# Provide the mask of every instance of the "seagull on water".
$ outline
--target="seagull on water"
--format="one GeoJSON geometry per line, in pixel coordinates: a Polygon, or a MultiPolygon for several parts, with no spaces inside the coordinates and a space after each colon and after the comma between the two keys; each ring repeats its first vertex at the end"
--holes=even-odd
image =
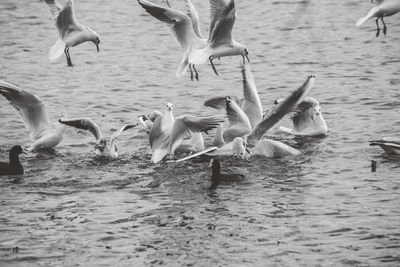
{"type": "Polygon", "coordinates": [[[90,28],[79,23],[76,18],[75,15],[73,0],[63,0],[63,5],[59,5],[55,0],[44,0],[48,6],[52,15],[56,28],[58,32],[58,39],[55,44],[51,48],[49,54],[49,59],[52,63],[62,56],[63,52],[66,55],[68,66],[73,67],[69,51],[70,48],[80,44],[84,42],[89,41],[93,42],[96,46],[99,53],[99,49],[100,37],[95,31],[90,28]]]}
{"type": "Polygon", "coordinates": [[[387,27],[383,19],[385,17],[391,16],[399,12],[400,12],[400,0],[371,0],[371,2],[374,6],[368,13],[368,14],[357,21],[356,26],[360,26],[365,22],[371,18],[376,16],[376,20],[375,20],[377,28],[376,37],[378,37],[380,33],[379,20],[380,19],[383,25],[383,32],[385,36],[387,32],[387,27]]]}
{"type": "Polygon", "coordinates": [[[65,126],[58,123],[52,124],[49,118],[44,104],[39,97],[26,90],[24,90],[13,84],[2,80],[0,80],[0,94],[4,96],[9,101],[12,106],[18,110],[24,121],[25,125],[29,132],[30,138],[33,142],[33,143],[28,150],[34,152],[39,150],[52,148],[59,144],[62,140],[66,130],[65,126]]]}
{"type": "Polygon", "coordinates": [[[294,109],[292,117],[293,129],[281,126],[279,129],[284,132],[298,136],[319,136],[326,135],[328,129],[325,120],[324,120],[319,102],[315,99],[311,97],[307,97],[294,109]]]}
{"type": "Polygon", "coordinates": [[[92,133],[96,140],[95,151],[96,155],[104,157],[116,158],[119,156],[118,151],[117,141],[122,132],[129,129],[137,126],[137,124],[126,124],[113,134],[108,142],[103,136],[97,124],[90,118],[86,117],[81,118],[61,119],[60,118],[59,122],[66,125],[74,127],[79,129],[86,130],[92,133]]]}
{"type": "Polygon", "coordinates": [[[370,144],[372,146],[380,146],[386,153],[391,154],[400,155],[400,138],[384,137],[383,139],[371,141],[370,144]]]}
{"type": "Polygon", "coordinates": [[[181,115],[175,118],[174,118],[172,110],[173,110],[173,104],[169,103],[167,105],[167,109],[164,115],[157,118],[154,123],[150,131],[149,138],[150,145],[152,152],[152,161],[156,163],[160,162],[163,158],[169,154],[172,155],[178,152],[195,152],[204,149],[204,142],[200,132],[206,132],[218,126],[223,120],[223,116],[210,116],[202,117],[187,115],[181,115]]]}
{"type": "MultiPolygon", "coordinates": [[[[311,89],[315,81],[315,77],[310,75],[303,84],[288,97],[283,100],[272,108],[263,116],[263,112],[261,104],[253,76],[251,75],[250,64],[242,64],[243,86],[244,99],[239,101],[230,101],[234,98],[225,98],[227,114],[230,124],[228,129],[234,129],[234,131],[229,131],[229,135],[224,133],[224,139],[232,140],[236,137],[241,137],[245,139],[250,147],[256,146],[266,132],[270,129],[287,114],[292,111],[304,100],[311,89]],[[239,108],[243,110],[241,113],[237,112],[235,116],[232,116],[229,106],[234,107],[234,110],[239,108]],[[247,117],[247,123],[243,123],[246,121],[244,117],[247,117]],[[234,120],[230,119],[230,117],[236,118],[234,120]],[[237,107],[239,103],[241,106],[237,107]]],[[[220,104],[222,98],[217,97],[205,102],[205,105],[214,108],[219,108],[224,105],[220,104]]]]}
{"type": "Polygon", "coordinates": [[[185,0],[187,10],[187,14],[175,9],[168,7],[163,7],[144,0],[138,0],[139,4],[150,14],[162,22],[167,23],[172,34],[180,45],[183,51],[183,55],[181,63],[176,72],[177,78],[182,77],[189,67],[192,81],[194,76],[199,81],[198,73],[194,65],[203,64],[209,60],[214,71],[218,76],[218,74],[213,63],[213,59],[228,56],[240,55],[249,61],[247,47],[239,43],[232,39],[232,30],[235,20],[235,0],[209,0],[210,8],[210,27],[208,40],[201,35],[199,16],[191,0],[185,0]]]}

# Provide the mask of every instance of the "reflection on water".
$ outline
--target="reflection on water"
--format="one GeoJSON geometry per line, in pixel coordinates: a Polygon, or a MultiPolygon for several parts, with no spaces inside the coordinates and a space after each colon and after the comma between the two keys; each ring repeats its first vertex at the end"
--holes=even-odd
{"type": "MultiPolygon", "coordinates": [[[[263,105],[266,109],[277,99],[298,87],[309,74],[316,74],[317,81],[311,95],[320,101],[329,129],[328,137],[297,139],[271,130],[270,137],[287,143],[302,151],[303,155],[279,160],[255,158],[248,160],[222,159],[223,172],[243,173],[247,178],[241,183],[221,184],[214,190],[209,190],[211,171],[205,158],[177,164],[151,164],[146,134],[139,130],[134,130],[120,138],[121,157],[117,160],[100,161],[93,156],[93,137],[88,133],[69,129],[65,139],[53,153],[30,154],[22,157],[26,175],[0,177],[0,265],[77,265],[88,266],[111,265],[233,265],[262,266],[266,264],[287,266],[312,265],[396,266],[400,262],[399,178],[400,159],[387,156],[378,148],[368,146],[368,139],[384,136],[397,136],[400,123],[398,94],[400,24],[397,15],[386,20],[389,26],[388,36],[375,38],[375,26],[372,20],[358,29],[353,24],[371,8],[365,1],[357,0],[344,3],[336,1],[277,1],[269,3],[245,0],[237,2],[238,14],[234,31],[235,39],[249,47],[254,74],[263,105]],[[377,160],[377,172],[371,173],[370,160],[377,160]]],[[[48,50],[57,38],[47,8],[42,1],[6,1],[0,4],[0,32],[0,52],[2,59],[0,79],[7,79],[35,92],[45,103],[51,119],[55,121],[61,114],[92,117],[108,137],[125,122],[156,109],[162,110],[166,102],[174,102],[176,114],[212,114],[202,104],[209,96],[240,95],[242,91],[239,58],[224,58],[215,62],[221,77],[216,77],[208,64],[197,68],[201,73],[200,82],[191,82],[188,75],[178,81],[175,76],[181,53],[163,26],[143,11],[135,1],[76,1],[77,17],[83,24],[91,26],[102,35],[101,54],[94,53],[91,44],[70,49],[75,65],[72,69],[66,67],[65,60],[55,64],[48,63],[48,50]]],[[[18,114],[4,99],[0,99],[0,142],[1,160],[5,159],[7,150],[14,144],[29,145],[28,134],[18,114]]],[[[205,36],[208,23],[208,1],[194,1],[199,11],[205,36]]],[[[174,6],[184,9],[183,2],[171,1],[174,6]]],[[[204,137],[208,143],[212,140],[212,134],[204,137]]]]}

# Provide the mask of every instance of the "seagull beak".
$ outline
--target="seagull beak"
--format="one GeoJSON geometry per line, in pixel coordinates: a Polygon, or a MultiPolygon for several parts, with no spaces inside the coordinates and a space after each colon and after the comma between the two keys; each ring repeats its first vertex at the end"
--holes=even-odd
{"type": "Polygon", "coordinates": [[[97,42],[96,44],[96,47],[98,52],[100,52],[99,46],[97,42]]]}
{"type": "Polygon", "coordinates": [[[249,64],[250,62],[250,60],[247,54],[245,56],[248,62],[249,64]]]}

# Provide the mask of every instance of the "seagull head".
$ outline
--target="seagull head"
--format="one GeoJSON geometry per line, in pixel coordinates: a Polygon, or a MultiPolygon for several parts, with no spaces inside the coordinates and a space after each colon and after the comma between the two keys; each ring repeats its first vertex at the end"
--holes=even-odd
{"type": "Polygon", "coordinates": [[[174,105],[171,103],[167,103],[166,106],[168,111],[172,111],[174,105]]]}
{"type": "Polygon", "coordinates": [[[314,109],[314,113],[317,117],[318,116],[321,114],[321,108],[318,104],[318,106],[315,106],[314,109]]]}
{"type": "Polygon", "coordinates": [[[95,146],[95,149],[100,151],[103,152],[104,152],[105,149],[107,145],[107,141],[103,138],[101,138],[97,143],[95,146]]]}
{"type": "Polygon", "coordinates": [[[240,52],[243,58],[243,64],[245,63],[245,59],[247,59],[247,60],[250,64],[250,60],[248,54],[249,56],[249,52],[247,47],[243,45],[240,45],[239,48],[241,50],[240,52]]]}
{"type": "Polygon", "coordinates": [[[100,51],[99,46],[100,42],[100,38],[99,34],[98,34],[93,30],[89,28],[88,27],[90,34],[90,39],[96,46],[98,52],[100,51]]]}

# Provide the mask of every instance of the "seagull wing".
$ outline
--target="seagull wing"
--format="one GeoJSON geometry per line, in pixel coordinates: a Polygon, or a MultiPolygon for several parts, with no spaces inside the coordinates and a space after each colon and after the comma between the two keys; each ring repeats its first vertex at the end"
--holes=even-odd
{"type": "Polygon", "coordinates": [[[123,132],[129,129],[136,127],[139,124],[126,124],[123,126],[111,136],[110,141],[111,148],[112,146],[113,148],[118,138],[121,134],[123,132]]]}
{"type": "Polygon", "coordinates": [[[203,39],[200,28],[200,22],[198,13],[191,0],[185,0],[186,7],[187,9],[187,13],[190,18],[192,23],[193,29],[195,33],[199,38],[203,39]]]}
{"type": "Polygon", "coordinates": [[[249,136],[247,141],[249,145],[253,146],[258,143],[258,142],[267,131],[271,128],[287,114],[297,107],[297,105],[303,101],[311,89],[315,81],[315,76],[309,76],[302,86],[300,87],[284,100],[278,103],[267,113],[259,124],[254,128],[252,132],[249,136]]]}
{"type": "MultiPolygon", "coordinates": [[[[214,97],[216,98],[212,98],[204,102],[204,104],[206,107],[210,107],[216,109],[226,109],[226,97],[214,97]]],[[[236,102],[237,105],[241,106],[243,101],[236,96],[229,96],[232,100],[236,102]]]]}
{"type": "Polygon", "coordinates": [[[250,149],[251,154],[254,155],[258,155],[267,157],[272,158],[280,158],[285,156],[294,155],[298,155],[302,153],[296,149],[278,141],[268,139],[264,139],[257,143],[257,144],[254,148],[250,149]]]}
{"type": "Polygon", "coordinates": [[[186,115],[181,116],[177,117],[174,123],[171,134],[169,144],[170,153],[173,154],[175,150],[180,144],[184,138],[190,136],[195,133],[200,132],[206,132],[210,130],[219,126],[224,120],[223,116],[218,116],[198,117],[186,115]]]}
{"type": "Polygon", "coordinates": [[[59,119],[60,124],[61,123],[70,126],[80,129],[89,131],[93,134],[97,142],[102,138],[102,135],[100,130],[97,124],[90,118],[86,117],[81,117],[83,118],[74,118],[68,119],[70,118],[63,119],[65,118],[59,119]]]}
{"type": "Polygon", "coordinates": [[[235,7],[235,0],[226,1],[222,0],[218,1],[210,0],[210,4],[217,2],[214,6],[218,6],[220,9],[217,11],[215,11],[215,16],[211,23],[212,29],[210,27],[210,34],[209,41],[212,47],[216,47],[222,44],[232,44],[232,31],[236,16],[235,15],[236,12],[235,7]]]}
{"type": "Polygon", "coordinates": [[[149,141],[152,152],[152,160],[155,164],[156,163],[160,162],[168,153],[169,138],[169,134],[162,130],[162,123],[163,117],[158,117],[154,122],[153,126],[150,131],[149,136],[149,141]]]}
{"type": "Polygon", "coordinates": [[[66,0],[64,5],[61,9],[54,0],[44,0],[49,7],[53,17],[55,21],[56,28],[58,29],[61,39],[68,35],[72,32],[80,29],[81,27],[77,20],[75,16],[73,1],[71,0],[66,0]]]}
{"type": "Polygon", "coordinates": [[[250,64],[242,63],[243,87],[243,91],[244,99],[242,109],[247,116],[251,124],[252,128],[259,124],[262,120],[263,112],[261,103],[257,89],[254,80],[251,69],[250,64]]]}
{"type": "Polygon", "coordinates": [[[190,50],[194,43],[200,42],[200,40],[195,33],[192,25],[192,21],[189,16],[180,11],[170,8],[160,6],[149,2],[144,0],[138,0],[139,4],[151,15],[162,22],[167,23],[172,34],[176,39],[182,48],[185,52],[190,50]]]}
{"type": "Polygon", "coordinates": [[[242,137],[246,135],[250,134],[252,128],[249,119],[242,109],[237,105],[235,101],[232,100],[228,97],[226,100],[226,109],[227,115],[229,122],[228,128],[224,132],[223,137],[226,142],[231,142],[234,138],[238,137],[242,137]]]}
{"type": "Polygon", "coordinates": [[[0,94],[4,96],[10,103],[13,107],[17,109],[22,117],[27,128],[31,139],[35,140],[40,137],[45,130],[53,129],[53,127],[48,116],[45,106],[40,98],[29,92],[18,87],[18,86],[2,80],[0,80],[0,94]]]}

